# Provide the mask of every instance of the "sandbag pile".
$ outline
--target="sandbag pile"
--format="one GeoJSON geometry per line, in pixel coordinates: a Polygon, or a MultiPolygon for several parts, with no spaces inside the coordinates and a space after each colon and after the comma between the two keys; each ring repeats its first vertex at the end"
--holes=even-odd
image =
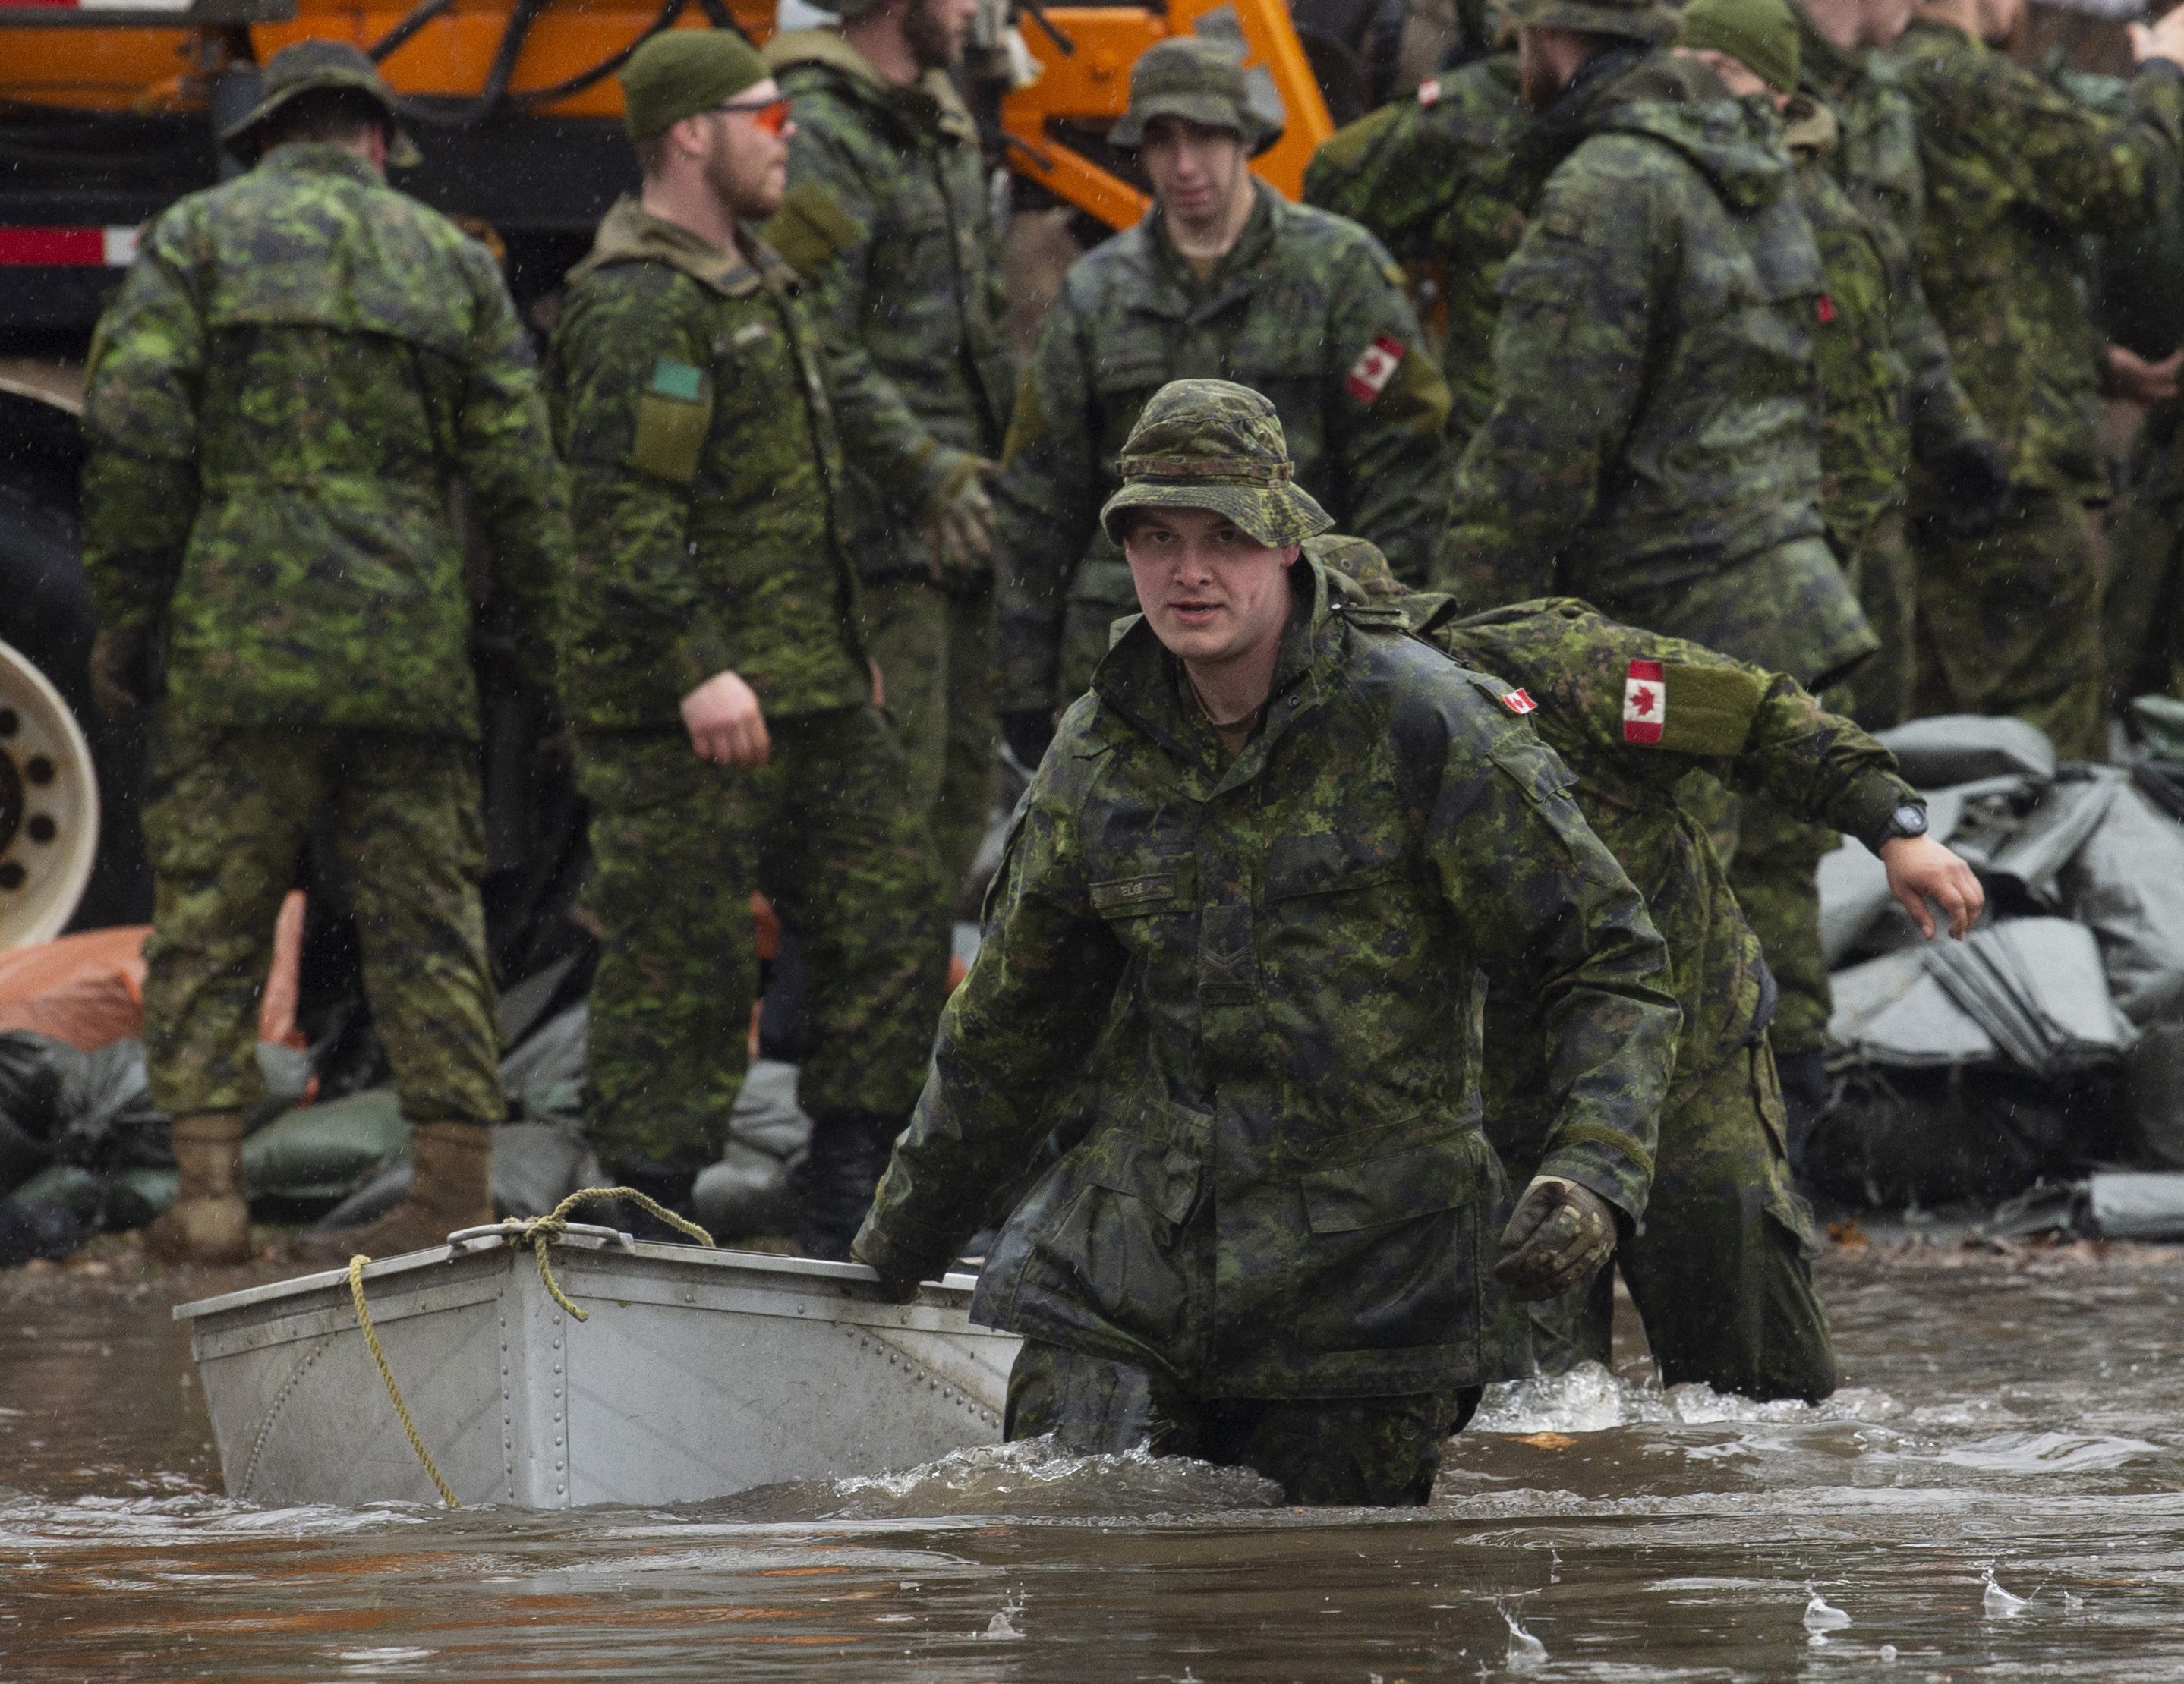
{"type": "Polygon", "coordinates": [[[2043,734],[2016,720],[1953,716],[1920,720],[1884,736],[1909,779],[1928,794],[1931,832],[1971,863],[1986,887],[1990,909],[1969,941],[1925,942],[1888,893],[1880,862],[1852,840],[1824,863],[1820,876],[1823,942],[1831,970],[1836,1099],[1815,1136],[1810,1172],[1824,1192],[1876,1204],[2008,1197],[2040,1177],[2096,1164],[2184,1164],[2184,827],[2156,804],[2135,769],[2058,763],[2043,734]]]}

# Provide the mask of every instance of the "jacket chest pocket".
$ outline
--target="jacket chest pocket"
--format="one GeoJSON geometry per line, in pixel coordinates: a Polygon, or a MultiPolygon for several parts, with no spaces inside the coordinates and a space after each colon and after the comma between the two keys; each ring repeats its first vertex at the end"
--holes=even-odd
{"type": "Polygon", "coordinates": [[[1147,400],[1162,386],[1177,376],[1168,347],[1150,332],[1128,331],[1096,353],[1090,372],[1090,384],[1096,397],[1102,427],[1100,460],[1103,473],[1108,470],[1147,400]]]}
{"type": "Polygon", "coordinates": [[[1196,863],[1190,855],[1124,863],[1123,870],[1092,881],[1088,892],[1093,910],[1132,953],[1144,953],[1154,946],[1172,943],[1174,916],[1195,911],[1198,904],[1196,863]]]}

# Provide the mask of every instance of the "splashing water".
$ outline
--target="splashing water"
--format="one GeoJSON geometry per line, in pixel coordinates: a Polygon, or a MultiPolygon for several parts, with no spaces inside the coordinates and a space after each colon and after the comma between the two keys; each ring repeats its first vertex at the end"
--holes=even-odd
{"type": "Polygon", "coordinates": [[[1869,1388],[1844,1387],[1818,1406],[1793,1399],[1757,1402],[1694,1381],[1666,1388],[1625,1380],[1598,1362],[1586,1362],[1561,1374],[1490,1387],[1468,1431],[1519,1436],[1546,1432],[1589,1433],[1639,1425],[1705,1425],[1881,1420],[1901,1413],[1897,1403],[1886,1393],[1869,1388]]]}
{"type": "Polygon", "coordinates": [[[1985,1589],[1982,1606],[1987,1618],[2012,1618],[2020,1615],[2029,1605],[2029,1599],[2017,1596],[2001,1587],[1995,1578],[1994,1568],[1991,1565],[1984,1570],[1985,1589]]]}
{"type": "Polygon", "coordinates": [[[1851,1617],[1841,1609],[1829,1604],[1816,1591],[1811,1594],[1802,1618],[1802,1624],[1808,1631],[1815,1634],[1840,1629],[1852,1624],[1851,1617]]]}
{"type": "Polygon", "coordinates": [[[1499,1609],[1508,1628],[1508,1641],[1506,1664],[1510,1671],[1523,1673],[1535,1671],[1546,1664],[1548,1653],[1543,1642],[1527,1631],[1507,1606],[1499,1609]]]}

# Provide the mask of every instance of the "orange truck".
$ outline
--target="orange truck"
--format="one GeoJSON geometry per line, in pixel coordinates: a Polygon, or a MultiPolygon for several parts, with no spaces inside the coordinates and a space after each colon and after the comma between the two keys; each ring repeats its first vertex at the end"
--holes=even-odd
{"type": "MultiPolygon", "coordinates": [[[[258,65],[282,47],[308,37],[344,39],[370,51],[404,100],[426,162],[400,184],[437,208],[492,231],[505,248],[519,297],[546,292],[582,253],[603,209],[632,179],[614,73],[638,41],[659,28],[733,27],[761,42],[775,28],[775,0],[421,0],[407,7],[325,0],[0,0],[0,355],[83,335],[131,258],[138,228],[176,196],[215,181],[225,167],[213,136],[255,101],[258,65]]],[[[1327,35],[1301,31],[1284,0],[1172,0],[1163,8],[1129,5],[1032,8],[1018,21],[1037,81],[978,102],[995,158],[1025,181],[1115,227],[1135,220],[1145,201],[1123,164],[1104,153],[1103,131],[1123,108],[1130,66],[1146,47],[1168,35],[1200,31],[1230,40],[1287,122],[1284,136],[1257,167],[1293,195],[1312,149],[1333,127],[1318,74],[1350,75],[1344,48],[1327,35]]]]}
{"type": "MultiPolygon", "coordinates": [[[[465,224],[504,253],[512,291],[528,309],[583,255],[603,211],[636,180],[614,73],[640,40],[660,28],[734,28],[760,42],[775,30],[777,0],[0,0],[0,636],[58,685],[90,740],[107,835],[78,925],[139,920],[148,909],[148,879],[133,838],[142,744],[96,720],[85,692],[92,606],[73,542],[82,362],[96,320],[131,262],[139,231],[172,201],[232,171],[215,135],[257,102],[258,67],[281,47],[306,38],[338,38],[370,52],[399,95],[425,161],[398,185],[465,224]]],[[[980,30],[1013,85],[972,79],[975,107],[995,167],[1010,170],[1018,206],[1074,206],[1087,235],[1135,220],[1146,201],[1128,162],[1105,147],[1106,129],[1125,107],[1130,67],[1146,47],[1170,34],[1196,33],[1225,39],[1243,56],[1257,103],[1281,112],[1285,132],[1256,167],[1291,196],[1334,115],[1356,115],[1406,0],[1167,0],[1165,4],[1039,6],[1035,0],[991,0],[980,30]],[[1012,25],[1024,50],[1000,50],[1012,25]]],[[[0,727],[31,704],[0,660],[0,727]]],[[[0,832],[8,832],[8,748],[0,740],[0,832]]],[[[8,941],[10,894],[0,893],[0,946],[8,941]]],[[[0,834],[0,879],[12,843],[0,834]]]]}

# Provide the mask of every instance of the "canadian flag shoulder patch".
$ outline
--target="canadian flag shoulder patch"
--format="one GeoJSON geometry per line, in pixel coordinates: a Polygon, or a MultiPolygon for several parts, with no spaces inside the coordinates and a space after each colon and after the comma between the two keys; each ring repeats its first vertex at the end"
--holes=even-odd
{"type": "Polygon", "coordinates": [[[1506,708],[1513,714],[1521,715],[1537,711],[1539,704],[1521,687],[1503,693],[1499,698],[1506,708]]]}
{"type": "Polygon", "coordinates": [[[1351,396],[1368,407],[1374,403],[1393,377],[1407,349],[1404,343],[1384,332],[1378,336],[1362,351],[1346,378],[1346,388],[1351,396]]]}
{"type": "Polygon", "coordinates": [[[1666,690],[1663,662],[1635,659],[1630,662],[1624,687],[1622,718],[1624,742],[1640,744],[1658,744],[1662,738],[1666,710],[1666,690]]]}
{"type": "Polygon", "coordinates": [[[1417,103],[1423,107],[1430,108],[1437,105],[1442,97],[1442,86],[1439,78],[1429,78],[1420,83],[1417,90],[1417,103]]]}

